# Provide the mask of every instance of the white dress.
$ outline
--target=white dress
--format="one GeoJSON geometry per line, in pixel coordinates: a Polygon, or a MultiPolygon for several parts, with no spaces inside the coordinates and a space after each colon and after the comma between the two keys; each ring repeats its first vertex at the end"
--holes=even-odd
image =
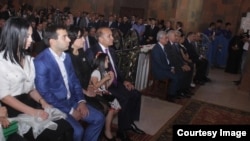
{"type": "MultiPolygon", "coordinates": [[[[117,99],[115,97],[114,100],[108,102],[110,105],[110,107],[116,110],[122,109],[121,108],[121,107],[117,99]]],[[[98,81],[101,81],[101,74],[99,70],[94,70],[91,75],[91,77],[97,77],[98,81]]],[[[106,89],[105,85],[103,85],[99,88],[98,89],[99,91],[108,92],[107,94],[106,92],[105,94],[113,95],[109,92],[107,91],[109,90],[106,89]]]]}

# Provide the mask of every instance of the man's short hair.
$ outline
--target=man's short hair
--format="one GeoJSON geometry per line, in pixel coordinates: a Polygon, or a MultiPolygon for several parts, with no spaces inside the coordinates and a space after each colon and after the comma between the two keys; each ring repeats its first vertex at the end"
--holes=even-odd
{"type": "Polygon", "coordinates": [[[157,34],[157,37],[156,38],[158,42],[165,34],[166,37],[167,33],[164,31],[159,31],[157,34]]]}
{"type": "Polygon", "coordinates": [[[65,26],[63,25],[53,25],[49,26],[45,31],[44,36],[44,43],[48,46],[50,46],[49,41],[51,39],[58,39],[58,35],[56,31],[60,29],[67,30],[65,26]]]}
{"type": "Polygon", "coordinates": [[[111,29],[107,27],[101,27],[97,29],[96,34],[96,39],[99,40],[99,36],[100,38],[103,34],[103,30],[106,29],[111,29]]]}

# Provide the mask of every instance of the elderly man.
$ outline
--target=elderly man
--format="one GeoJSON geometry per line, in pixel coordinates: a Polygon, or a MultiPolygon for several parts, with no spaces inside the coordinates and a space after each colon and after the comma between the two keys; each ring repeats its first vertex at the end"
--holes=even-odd
{"type": "Polygon", "coordinates": [[[167,45],[168,41],[168,39],[167,35],[165,31],[159,31],[157,34],[157,43],[154,47],[151,52],[151,67],[152,73],[154,78],[158,80],[169,79],[170,81],[169,87],[168,89],[167,100],[171,102],[175,102],[175,100],[177,97],[178,81],[178,77],[175,72],[175,68],[174,67],[169,60],[168,55],[167,56],[165,45],[167,45]]]}
{"type": "Polygon", "coordinates": [[[117,59],[116,59],[114,50],[112,48],[108,48],[113,45],[113,39],[114,41],[111,30],[112,29],[105,27],[98,29],[96,34],[98,42],[95,46],[93,46],[86,51],[88,58],[87,60],[93,60],[95,55],[99,52],[102,52],[107,53],[110,61],[109,68],[111,70],[114,72],[115,76],[114,82],[108,90],[116,97],[121,105],[122,109],[121,110],[118,114],[118,129],[117,136],[122,140],[126,141],[130,140],[126,134],[126,130],[131,130],[139,134],[144,134],[144,132],[137,127],[134,123],[134,121],[138,121],[139,119],[140,114],[141,98],[141,93],[135,89],[133,84],[130,82],[125,80],[122,76],[123,76],[119,70],[116,64],[117,59]]]}

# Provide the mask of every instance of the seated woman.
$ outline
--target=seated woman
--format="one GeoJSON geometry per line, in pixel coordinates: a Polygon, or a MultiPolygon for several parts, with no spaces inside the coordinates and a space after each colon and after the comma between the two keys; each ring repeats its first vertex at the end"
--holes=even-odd
{"type": "MultiPolygon", "coordinates": [[[[40,95],[37,91],[34,86],[35,71],[33,62],[33,58],[26,54],[26,50],[31,46],[32,40],[31,36],[32,34],[32,28],[28,21],[22,18],[18,17],[14,17],[7,20],[5,25],[2,30],[0,37],[0,81],[1,85],[0,92],[0,98],[3,106],[7,107],[7,112],[9,117],[15,117],[23,113],[32,117],[37,117],[45,121],[50,115],[43,109],[46,107],[51,107],[48,103],[42,99],[40,95]]],[[[52,121],[58,124],[56,130],[45,129],[44,131],[35,138],[32,132],[32,127],[28,132],[24,134],[24,137],[31,141],[72,141],[73,137],[73,130],[69,123],[63,119],[59,119],[55,121],[52,121]]]]}
{"type": "MultiPolygon", "coordinates": [[[[71,27],[68,32],[69,36],[71,40],[70,47],[70,51],[72,62],[74,66],[76,74],[78,77],[81,83],[83,90],[83,92],[88,103],[92,105],[94,107],[106,114],[106,118],[105,129],[104,133],[107,140],[115,140],[111,132],[111,128],[112,120],[114,116],[118,111],[120,107],[118,101],[113,101],[115,102],[111,104],[115,106],[117,107],[109,108],[110,106],[109,102],[97,96],[97,93],[101,94],[108,91],[100,91],[96,88],[99,88],[98,83],[96,86],[96,83],[95,78],[91,78],[91,83],[93,83],[89,85],[89,82],[91,75],[92,70],[90,65],[86,59],[85,54],[83,50],[85,40],[84,39],[82,35],[83,33],[81,29],[76,27],[71,27]]],[[[110,96],[109,97],[112,101],[115,100],[114,97],[110,96]]],[[[112,75],[111,72],[110,75],[112,75]]]]}

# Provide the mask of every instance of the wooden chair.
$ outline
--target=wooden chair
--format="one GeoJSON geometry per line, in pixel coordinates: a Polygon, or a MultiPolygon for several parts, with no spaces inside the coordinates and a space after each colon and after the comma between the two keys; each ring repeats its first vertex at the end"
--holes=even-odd
{"type": "Polygon", "coordinates": [[[152,63],[151,60],[150,51],[149,54],[149,68],[148,79],[146,92],[149,96],[156,97],[163,99],[166,99],[167,95],[169,81],[168,79],[158,80],[153,77],[151,63],[152,63]]]}

